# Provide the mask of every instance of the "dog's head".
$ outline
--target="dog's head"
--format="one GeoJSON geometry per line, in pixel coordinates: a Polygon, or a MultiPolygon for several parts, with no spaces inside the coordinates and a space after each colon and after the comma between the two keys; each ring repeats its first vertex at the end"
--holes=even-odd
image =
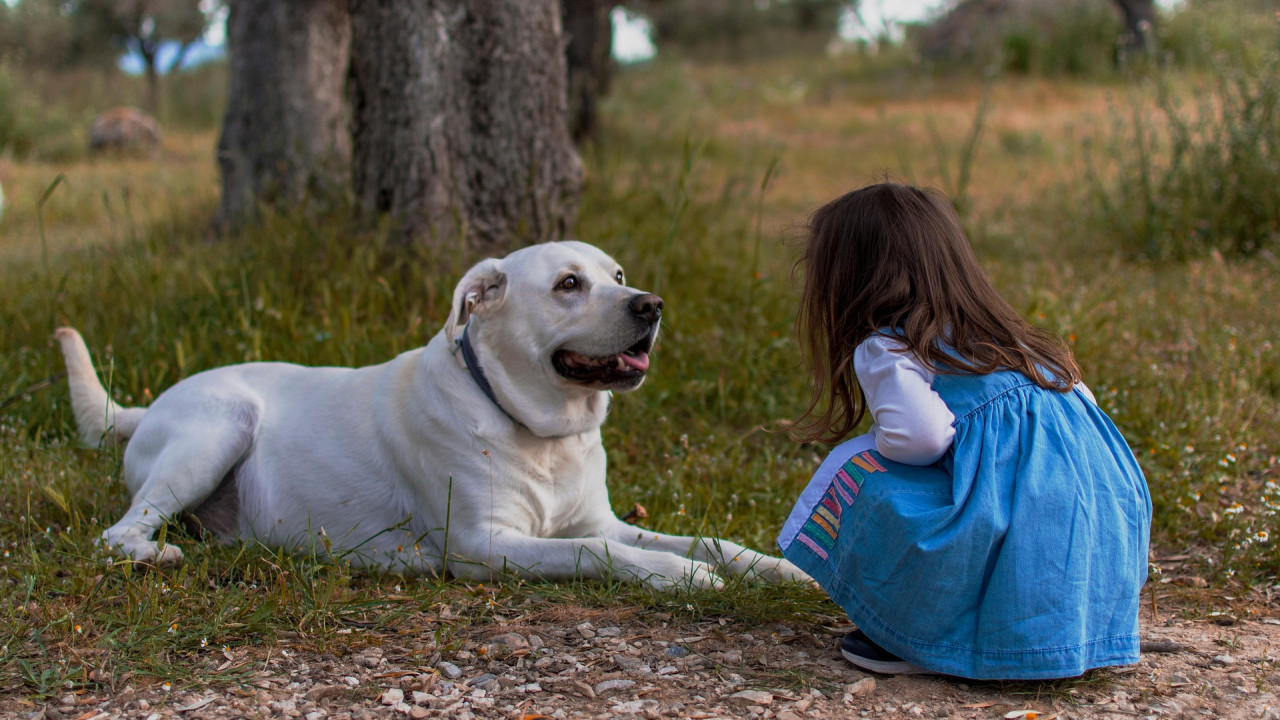
{"type": "Polygon", "coordinates": [[[663,303],[657,296],[627,286],[621,266],[601,250],[582,242],[566,241],[530,246],[500,259],[485,260],[469,270],[457,286],[445,332],[449,342],[456,342],[466,328],[477,358],[505,410],[538,435],[569,435],[598,427],[607,408],[607,391],[632,391],[642,383],[650,366],[649,355],[658,331],[663,303]]]}

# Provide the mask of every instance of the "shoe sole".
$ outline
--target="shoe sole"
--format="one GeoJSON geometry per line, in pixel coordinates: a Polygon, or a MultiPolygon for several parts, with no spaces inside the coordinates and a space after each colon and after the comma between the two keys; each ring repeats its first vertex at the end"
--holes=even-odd
{"type": "Polygon", "coordinates": [[[887,675],[935,674],[925,669],[905,661],[880,661],[849,653],[841,649],[842,656],[854,666],[880,674],[887,675]]]}

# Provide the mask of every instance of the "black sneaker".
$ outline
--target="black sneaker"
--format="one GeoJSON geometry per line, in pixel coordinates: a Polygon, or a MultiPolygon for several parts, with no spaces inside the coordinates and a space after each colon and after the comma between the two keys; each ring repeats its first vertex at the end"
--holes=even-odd
{"type": "Polygon", "coordinates": [[[929,674],[927,670],[899,658],[878,645],[859,629],[846,634],[842,639],[840,645],[841,654],[848,661],[859,668],[886,675],[907,674],[929,674]]]}

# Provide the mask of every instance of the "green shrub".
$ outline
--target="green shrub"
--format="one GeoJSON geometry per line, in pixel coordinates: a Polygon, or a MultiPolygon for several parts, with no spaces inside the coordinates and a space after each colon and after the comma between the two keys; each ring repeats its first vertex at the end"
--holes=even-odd
{"type": "Polygon", "coordinates": [[[1157,259],[1179,259],[1217,252],[1229,256],[1248,256],[1280,246],[1280,57],[1272,52],[1262,63],[1220,64],[1203,86],[1190,93],[1174,93],[1165,81],[1158,82],[1154,107],[1135,98],[1127,118],[1115,112],[1109,135],[1086,151],[1088,187],[1093,217],[1101,230],[1116,238],[1132,254],[1157,259]],[[1180,98],[1189,94],[1196,98],[1192,107],[1186,107],[1180,98]]]}
{"type": "Polygon", "coordinates": [[[1026,18],[1021,18],[1008,28],[1002,45],[1004,70],[1043,76],[1106,77],[1114,73],[1116,40],[1123,28],[1109,2],[1077,1],[1044,7],[1026,18]]]}
{"type": "Polygon", "coordinates": [[[163,97],[160,119],[164,127],[191,130],[211,130],[220,128],[224,113],[229,75],[228,64],[224,61],[217,61],[182,71],[163,78],[161,86],[163,97]]]}
{"type": "Polygon", "coordinates": [[[29,153],[35,142],[33,131],[27,115],[26,99],[18,92],[18,85],[7,68],[0,65],[0,154],[12,154],[22,156],[29,153]]]}
{"type": "Polygon", "coordinates": [[[88,130],[91,120],[88,116],[72,113],[60,107],[46,108],[39,118],[40,129],[31,154],[43,162],[71,162],[85,157],[88,153],[88,130]]]}
{"type": "Polygon", "coordinates": [[[1113,0],[1063,0],[1059,2],[1009,3],[1006,9],[993,14],[984,3],[963,3],[931,23],[910,29],[909,40],[926,60],[945,68],[973,68],[1039,76],[1114,79],[1123,72],[1143,74],[1152,66],[1208,69],[1224,55],[1233,62],[1260,61],[1265,48],[1272,44],[1276,33],[1275,4],[1264,0],[1203,0],[1160,13],[1155,29],[1153,54],[1149,59],[1129,58],[1129,63],[1118,63],[1118,45],[1126,28],[1113,0]]]}
{"type": "Polygon", "coordinates": [[[1103,78],[1115,75],[1116,43],[1125,28],[1110,0],[1067,0],[1059,3],[1033,3],[1013,4],[1007,9],[993,15],[981,3],[962,4],[930,25],[914,29],[909,37],[924,58],[941,67],[963,67],[1001,70],[1017,74],[1103,78]]]}
{"type": "Polygon", "coordinates": [[[793,0],[789,2],[758,3],[739,0],[669,0],[648,5],[644,10],[653,24],[654,38],[660,52],[675,50],[683,56],[702,58],[757,59],[767,56],[821,51],[836,34],[837,22],[845,4],[840,0],[793,0]]]}
{"type": "MultiPolygon", "coordinates": [[[[19,65],[0,65],[0,154],[8,154],[18,158],[57,162],[69,162],[83,157],[87,150],[87,130],[93,114],[80,103],[51,101],[44,95],[49,91],[45,84],[50,75],[19,65]]],[[[90,76],[82,73],[77,75],[79,83],[75,86],[90,89],[89,84],[82,82],[90,76]]],[[[76,97],[77,93],[72,92],[68,97],[76,97]]]]}
{"type": "Polygon", "coordinates": [[[1165,64],[1179,67],[1208,69],[1221,62],[1224,57],[1233,63],[1260,62],[1268,47],[1274,47],[1277,27],[1274,3],[1267,0],[1201,0],[1194,3],[1187,3],[1179,10],[1164,17],[1156,29],[1156,43],[1165,64]]]}

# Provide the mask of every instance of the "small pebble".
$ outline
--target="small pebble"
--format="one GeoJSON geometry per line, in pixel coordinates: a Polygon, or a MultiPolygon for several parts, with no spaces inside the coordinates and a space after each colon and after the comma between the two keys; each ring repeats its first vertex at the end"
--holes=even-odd
{"type": "Polygon", "coordinates": [[[767,706],[772,704],[774,697],[771,693],[759,690],[744,690],[735,693],[729,696],[729,700],[741,704],[750,705],[767,706]]]}
{"type": "Polygon", "coordinates": [[[874,694],[876,690],[876,679],[869,677],[860,679],[856,682],[849,685],[845,688],[845,693],[854,696],[870,696],[874,694]]]}
{"type": "Polygon", "coordinates": [[[385,690],[379,697],[379,702],[383,705],[394,706],[404,701],[404,692],[398,688],[390,688],[385,690]]]}
{"type": "Polygon", "coordinates": [[[634,680],[619,678],[616,678],[603,681],[594,686],[595,695],[602,695],[609,692],[626,689],[636,684],[634,680]]]}

